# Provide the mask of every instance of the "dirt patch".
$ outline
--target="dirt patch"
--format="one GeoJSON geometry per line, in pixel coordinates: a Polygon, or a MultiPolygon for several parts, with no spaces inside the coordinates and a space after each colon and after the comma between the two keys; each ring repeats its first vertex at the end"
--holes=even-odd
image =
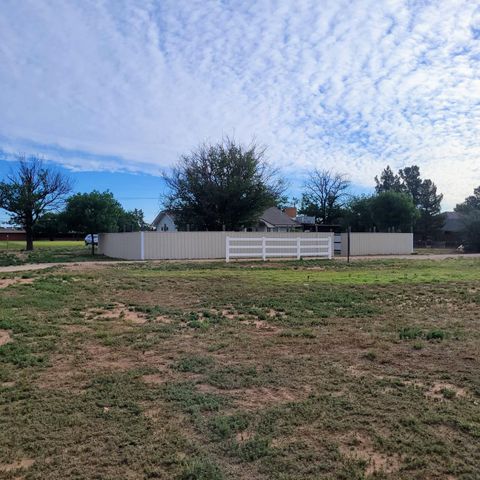
{"type": "Polygon", "coordinates": [[[461,398],[467,397],[468,393],[465,388],[458,387],[452,384],[448,383],[443,383],[439,382],[434,384],[426,391],[425,395],[427,398],[444,400],[449,399],[456,397],[461,398]]]}
{"type": "Polygon", "coordinates": [[[166,375],[158,374],[148,374],[150,375],[145,375],[140,378],[145,382],[145,383],[153,385],[161,385],[168,381],[168,377],[166,375]]]}
{"type": "Polygon", "coordinates": [[[114,308],[108,309],[89,309],[87,312],[87,317],[102,320],[123,320],[129,323],[141,325],[147,322],[145,314],[131,310],[126,306],[122,304],[115,304],[114,308]]]}
{"type": "Polygon", "coordinates": [[[282,311],[279,311],[274,309],[270,309],[267,313],[267,316],[271,318],[285,317],[286,315],[286,313],[282,311]]]}
{"type": "Polygon", "coordinates": [[[173,323],[173,321],[172,319],[168,317],[163,315],[160,315],[155,318],[155,322],[165,324],[169,324],[173,323]]]}
{"type": "Polygon", "coordinates": [[[89,327],[88,327],[84,325],[77,325],[73,324],[75,325],[63,325],[62,328],[66,333],[86,333],[90,331],[89,327]]]}
{"type": "Polygon", "coordinates": [[[401,463],[401,459],[399,455],[388,455],[379,452],[374,449],[371,440],[365,435],[357,433],[352,436],[351,434],[341,438],[339,449],[341,454],[353,460],[363,460],[366,464],[365,474],[368,476],[376,472],[389,473],[393,473],[399,470],[401,463]]]}
{"type": "Polygon", "coordinates": [[[241,408],[253,410],[279,404],[299,401],[305,399],[311,391],[310,387],[307,385],[302,388],[296,389],[281,387],[276,388],[264,387],[258,387],[241,390],[234,390],[226,393],[230,393],[234,397],[235,401],[241,408]]]}
{"type": "Polygon", "coordinates": [[[4,345],[12,341],[10,334],[8,331],[0,329],[0,346],[4,345]]]}
{"type": "Polygon", "coordinates": [[[230,309],[224,309],[221,311],[221,315],[225,318],[231,320],[237,319],[240,316],[239,313],[234,310],[230,309]]]}
{"type": "Polygon", "coordinates": [[[25,458],[11,463],[5,464],[7,463],[0,463],[0,471],[7,472],[9,472],[21,469],[27,469],[31,467],[34,463],[34,460],[25,458]]]}
{"type": "Polygon", "coordinates": [[[136,352],[114,350],[108,347],[99,344],[91,343],[87,343],[80,349],[74,353],[70,354],[59,354],[51,356],[51,362],[52,366],[41,373],[38,380],[37,385],[42,388],[64,389],[76,392],[81,392],[86,388],[88,381],[94,374],[115,371],[125,371],[133,368],[141,363],[140,353],[136,352]]]}
{"type": "Polygon", "coordinates": [[[236,441],[239,443],[243,443],[250,440],[254,437],[254,432],[247,430],[246,431],[240,432],[237,433],[235,437],[236,437],[236,441]]]}
{"type": "Polygon", "coordinates": [[[12,285],[23,284],[31,284],[36,280],[32,278],[25,278],[13,277],[15,278],[1,279],[0,280],[0,289],[6,288],[12,285]]]}
{"type": "Polygon", "coordinates": [[[280,332],[281,328],[271,325],[267,321],[258,319],[249,319],[241,321],[241,324],[254,326],[257,332],[265,335],[272,335],[280,332]]]}

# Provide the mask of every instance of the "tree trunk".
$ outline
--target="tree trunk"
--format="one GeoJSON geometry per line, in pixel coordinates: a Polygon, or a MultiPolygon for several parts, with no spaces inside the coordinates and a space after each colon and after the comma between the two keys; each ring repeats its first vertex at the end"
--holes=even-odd
{"type": "Polygon", "coordinates": [[[33,230],[31,226],[27,226],[25,227],[26,237],[26,251],[33,251],[33,230]]]}
{"type": "Polygon", "coordinates": [[[92,256],[94,256],[95,252],[94,235],[92,232],[91,237],[91,242],[92,256]]]}

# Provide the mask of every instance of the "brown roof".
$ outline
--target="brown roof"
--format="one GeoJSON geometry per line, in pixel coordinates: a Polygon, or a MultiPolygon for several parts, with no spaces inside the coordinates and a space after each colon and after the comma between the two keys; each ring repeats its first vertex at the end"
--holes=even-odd
{"type": "Polygon", "coordinates": [[[296,221],[292,219],[278,208],[276,207],[270,207],[263,212],[260,217],[260,220],[273,226],[297,227],[300,225],[296,221]]]}

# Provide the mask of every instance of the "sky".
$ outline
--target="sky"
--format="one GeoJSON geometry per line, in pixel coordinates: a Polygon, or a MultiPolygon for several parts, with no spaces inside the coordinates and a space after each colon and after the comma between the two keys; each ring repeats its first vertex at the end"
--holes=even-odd
{"type": "Polygon", "coordinates": [[[72,173],[77,191],[110,188],[128,208],[144,208],[148,221],[154,218],[163,186],[160,174],[202,142],[215,142],[228,135],[247,145],[252,139],[267,147],[268,158],[290,181],[291,195],[298,193],[308,171],[317,166],[347,174],[357,192],[371,192],[374,177],[388,164],[394,169],[419,164],[423,176],[432,179],[444,195],[443,209],[451,209],[480,185],[480,5],[475,0],[235,0],[0,0],[0,173],[6,171],[17,153],[36,154],[72,173]]]}

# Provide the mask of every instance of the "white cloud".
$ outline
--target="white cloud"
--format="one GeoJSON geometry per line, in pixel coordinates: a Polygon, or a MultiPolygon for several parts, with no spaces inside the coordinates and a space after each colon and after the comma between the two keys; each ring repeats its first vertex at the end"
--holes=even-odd
{"type": "Polygon", "coordinates": [[[216,140],[226,133],[248,142],[252,136],[269,146],[270,159],[291,174],[318,164],[346,172],[359,185],[371,185],[373,178],[388,163],[395,169],[414,162],[437,183],[449,207],[462,200],[480,181],[480,11],[472,1],[446,0],[441,2],[378,0],[230,1],[89,1],[3,0],[0,15],[0,146],[6,151],[43,151],[72,168],[136,169],[153,172],[172,164],[178,156],[206,139],[216,140]]]}

